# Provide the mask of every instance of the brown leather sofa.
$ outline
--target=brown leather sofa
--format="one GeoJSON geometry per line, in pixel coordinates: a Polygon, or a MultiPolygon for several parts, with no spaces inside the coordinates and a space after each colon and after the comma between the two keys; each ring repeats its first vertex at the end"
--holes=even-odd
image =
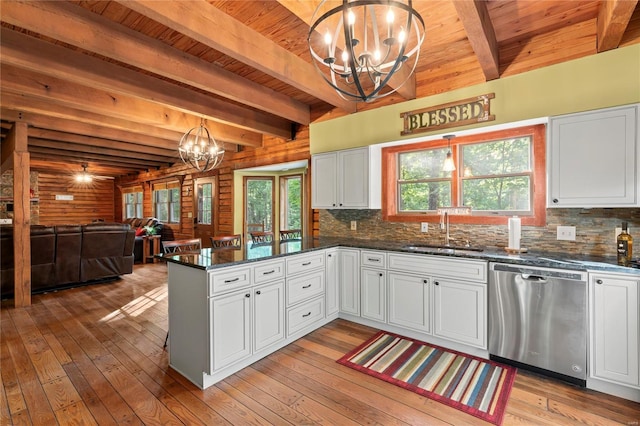
{"type": "MultiPolygon", "coordinates": [[[[38,293],[100,281],[133,272],[133,250],[135,231],[129,225],[116,223],[92,223],[85,225],[31,226],[31,279],[32,293],[38,293]]],[[[0,288],[2,298],[12,297],[14,289],[14,265],[13,228],[9,226],[0,226],[0,288]]]]}
{"type": "MultiPolygon", "coordinates": [[[[163,225],[157,218],[151,217],[146,217],[144,218],[128,218],[124,220],[124,223],[128,224],[135,230],[142,228],[146,226],[151,226],[155,228],[157,235],[163,235],[163,225]]],[[[139,263],[143,261],[143,236],[136,236],[135,239],[133,254],[134,252],[134,262],[139,263]]],[[[146,254],[148,257],[149,253],[146,254]]]]}

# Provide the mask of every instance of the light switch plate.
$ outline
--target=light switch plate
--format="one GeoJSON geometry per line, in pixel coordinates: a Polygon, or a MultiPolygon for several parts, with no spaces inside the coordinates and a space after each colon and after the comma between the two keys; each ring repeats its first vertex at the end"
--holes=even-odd
{"type": "Polygon", "coordinates": [[[575,241],[576,237],[576,227],[574,226],[558,226],[557,229],[557,240],[560,240],[575,241]]]}
{"type": "Polygon", "coordinates": [[[355,231],[356,229],[357,231],[357,221],[353,220],[352,220],[350,224],[350,229],[355,231]]]}
{"type": "Polygon", "coordinates": [[[421,232],[424,233],[428,232],[428,223],[426,222],[422,222],[421,225],[421,232]]]}

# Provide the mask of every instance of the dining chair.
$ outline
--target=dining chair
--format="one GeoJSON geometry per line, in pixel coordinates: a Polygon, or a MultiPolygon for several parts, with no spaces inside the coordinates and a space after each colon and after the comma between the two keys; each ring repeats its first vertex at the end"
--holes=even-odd
{"type": "Polygon", "coordinates": [[[290,229],[286,230],[280,230],[279,233],[281,242],[282,241],[284,241],[294,239],[300,239],[301,237],[301,229],[290,229]]]}
{"type": "Polygon", "coordinates": [[[218,236],[210,237],[212,248],[240,248],[242,244],[242,238],[241,234],[230,235],[218,236]]]}
{"type": "Polygon", "coordinates": [[[253,243],[265,243],[272,242],[273,240],[273,232],[269,231],[264,231],[266,232],[251,232],[250,235],[253,243]]]}
{"type": "Polygon", "coordinates": [[[163,254],[186,253],[199,253],[202,247],[201,238],[195,238],[193,239],[187,239],[167,241],[163,241],[163,254]]]}

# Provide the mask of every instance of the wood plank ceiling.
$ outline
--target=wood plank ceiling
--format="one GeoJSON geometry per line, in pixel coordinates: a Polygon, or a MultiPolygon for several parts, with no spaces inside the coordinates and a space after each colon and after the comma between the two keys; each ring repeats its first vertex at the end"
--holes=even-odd
{"type": "Polygon", "coordinates": [[[313,67],[306,42],[311,17],[318,1],[281,0],[111,1],[4,1],[0,9],[0,73],[2,137],[17,119],[29,123],[28,142],[33,170],[71,172],[88,163],[91,172],[111,176],[119,176],[139,171],[165,167],[178,161],[176,147],[181,135],[204,119],[213,136],[231,150],[239,146],[260,147],[264,135],[285,140],[295,137],[295,129],[325,116],[333,117],[460,88],[640,42],[640,8],[637,0],[583,1],[517,1],[414,0],[414,5],[425,20],[427,31],[414,80],[397,94],[367,105],[344,101],[324,83],[313,67]]]}

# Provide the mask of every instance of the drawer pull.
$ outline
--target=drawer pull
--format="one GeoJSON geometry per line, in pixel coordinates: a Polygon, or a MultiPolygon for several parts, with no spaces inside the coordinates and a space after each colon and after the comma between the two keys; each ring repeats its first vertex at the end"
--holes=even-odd
{"type": "Polygon", "coordinates": [[[246,298],[250,298],[250,293],[248,293],[246,294],[245,295],[246,298]]]}
{"type": "Polygon", "coordinates": [[[311,312],[306,313],[308,314],[303,314],[302,317],[307,317],[311,315],[311,312]]]}
{"type": "Polygon", "coordinates": [[[597,279],[596,282],[598,284],[603,284],[603,280],[601,279],[597,279]]]}
{"type": "Polygon", "coordinates": [[[311,284],[308,284],[304,286],[301,288],[306,289],[311,287],[311,284]]]}
{"type": "Polygon", "coordinates": [[[261,293],[260,289],[259,291],[258,289],[256,292],[257,295],[260,295],[261,293]]]}
{"type": "Polygon", "coordinates": [[[301,266],[307,266],[311,264],[313,262],[306,262],[301,264],[303,265],[301,266]]]}
{"type": "Polygon", "coordinates": [[[271,274],[275,272],[275,270],[273,270],[269,271],[263,272],[263,275],[267,275],[271,274]]]}
{"type": "Polygon", "coordinates": [[[376,258],[368,258],[368,261],[375,262],[380,262],[380,259],[376,258]]]}
{"type": "Polygon", "coordinates": [[[226,280],[225,279],[224,283],[230,283],[234,282],[239,281],[240,278],[239,277],[235,277],[237,278],[226,280]]]}

